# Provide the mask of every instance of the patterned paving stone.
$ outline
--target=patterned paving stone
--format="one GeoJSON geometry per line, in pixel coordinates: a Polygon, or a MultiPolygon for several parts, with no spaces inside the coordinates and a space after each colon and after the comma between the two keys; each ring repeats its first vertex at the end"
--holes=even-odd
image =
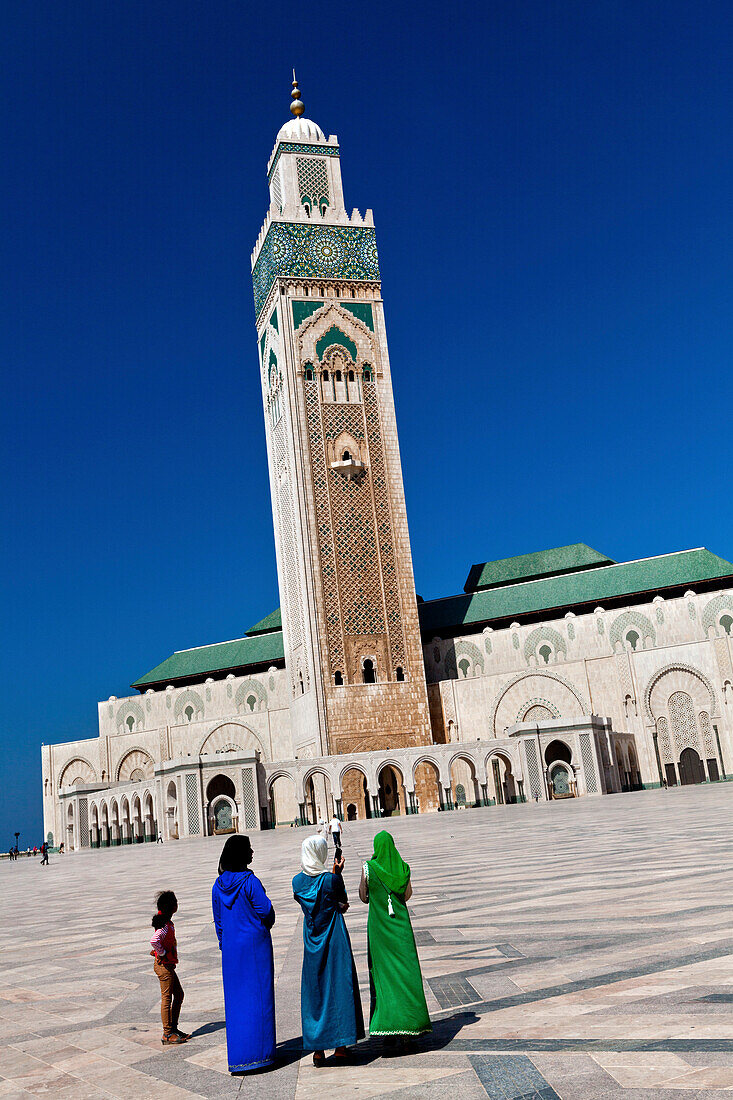
{"type": "Polygon", "coordinates": [[[564,1100],[677,1100],[689,1093],[711,1100],[733,1095],[733,838],[733,784],[562,803],[507,807],[352,824],[345,829],[346,881],[352,904],[347,916],[367,1014],[366,910],[356,896],[361,861],[370,854],[372,836],[386,824],[413,870],[412,913],[434,1028],[411,1055],[390,1059],[377,1039],[360,1043],[350,1067],[315,1070],[300,1044],[301,924],[290,888],[304,831],[284,830],[255,836],[255,865],[278,912],[273,932],[280,1064],[274,1071],[242,1081],[228,1075],[219,957],[210,912],[210,891],[222,841],[215,838],[53,857],[48,869],[31,860],[0,866],[0,1098],[37,1096],[178,1100],[187,1097],[266,1097],[270,1100],[383,1097],[400,1100],[560,1097],[564,1100]],[[161,1050],[158,989],[147,955],[153,894],[165,886],[177,890],[181,978],[186,992],[182,1022],[194,1035],[186,1048],[161,1050]]]}

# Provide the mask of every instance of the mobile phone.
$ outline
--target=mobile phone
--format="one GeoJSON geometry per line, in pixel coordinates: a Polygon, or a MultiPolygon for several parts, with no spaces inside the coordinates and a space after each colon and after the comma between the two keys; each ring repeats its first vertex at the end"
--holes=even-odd
{"type": "Polygon", "coordinates": [[[341,847],[336,847],[335,852],[335,861],[340,862],[342,858],[343,853],[341,847]]]}

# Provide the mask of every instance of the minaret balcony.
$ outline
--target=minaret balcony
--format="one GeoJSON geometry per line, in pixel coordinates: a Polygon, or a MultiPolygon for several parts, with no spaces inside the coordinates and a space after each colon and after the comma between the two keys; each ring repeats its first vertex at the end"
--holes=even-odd
{"type": "Polygon", "coordinates": [[[334,471],[343,476],[350,481],[355,479],[361,475],[366,467],[363,463],[351,457],[350,458],[331,462],[330,466],[334,471]]]}

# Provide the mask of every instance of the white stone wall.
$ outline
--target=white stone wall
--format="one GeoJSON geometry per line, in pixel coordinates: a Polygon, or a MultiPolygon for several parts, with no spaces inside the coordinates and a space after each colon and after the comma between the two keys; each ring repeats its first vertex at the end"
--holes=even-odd
{"type": "Polygon", "coordinates": [[[452,639],[436,638],[424,646],[427,680],[439,685],[446,740],[468,740],[503,737],[507,728],[517,722],[555,716],[569,719],[592,713],[610,718],[614,729],[635,735],[639,748],[642,779],[646,784],[659,781],[652,734],[674,690],[690,693],[698,715],[707,712],[718,733],[722,753],[721,770],[733,775],[733,742],[731,638],[720,621],[733,613],[733,590],[723,589],[699,594],[689,590],[683,597],[667,600],[659,596],[642,605],[607,610],[601,607],[582,615],[569,614],[540,623],[514,624],[502,630],[487,629],[452,639]],[[651,709],[646,694],[661,674],[651,709]],[[675,675],[677,665],[693,670],[675,675]]]}

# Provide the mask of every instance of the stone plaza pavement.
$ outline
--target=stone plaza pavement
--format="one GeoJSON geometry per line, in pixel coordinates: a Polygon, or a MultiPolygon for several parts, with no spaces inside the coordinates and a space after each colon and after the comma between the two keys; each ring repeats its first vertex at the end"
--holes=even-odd
{"type": "Polygon", "coordinates": [[[413,1055],[385,1059],[377,1039],[361,1043],[352,1066],[315,1069],[300,1049],[301,921],[289,889],[306,829],[256,834],[254,871],[262,878],[278,913],[274,935],[280,1064],[270,1073],[236,1079],[227,1074],[219,956],[208,902],[222,840],[214,838],[52,857],[47,869],[34,859],[0,864],[0,1097],[152,1098],[260,1096],[301,1099],[389,1097],[393,1100],[561,1098],[565,1100],[733,1095],[733,838],[733,784],[720,784],[568,802],[474,810],[347,825],[345,833],[346,881],[353,906],[347,915],[367,1012],[366,909],[357,898],[359,870],[377,828],[388,826],[413,870],[414,895],[410,903],[434,1030],[413,1055]],[[195,1035],[184,1048],[161,1049],[158,989],[148,954],[153,894],[165,885],[175,888],[181,905],[176,921],[185,1000],[181,1024],[195,1035]]]}

